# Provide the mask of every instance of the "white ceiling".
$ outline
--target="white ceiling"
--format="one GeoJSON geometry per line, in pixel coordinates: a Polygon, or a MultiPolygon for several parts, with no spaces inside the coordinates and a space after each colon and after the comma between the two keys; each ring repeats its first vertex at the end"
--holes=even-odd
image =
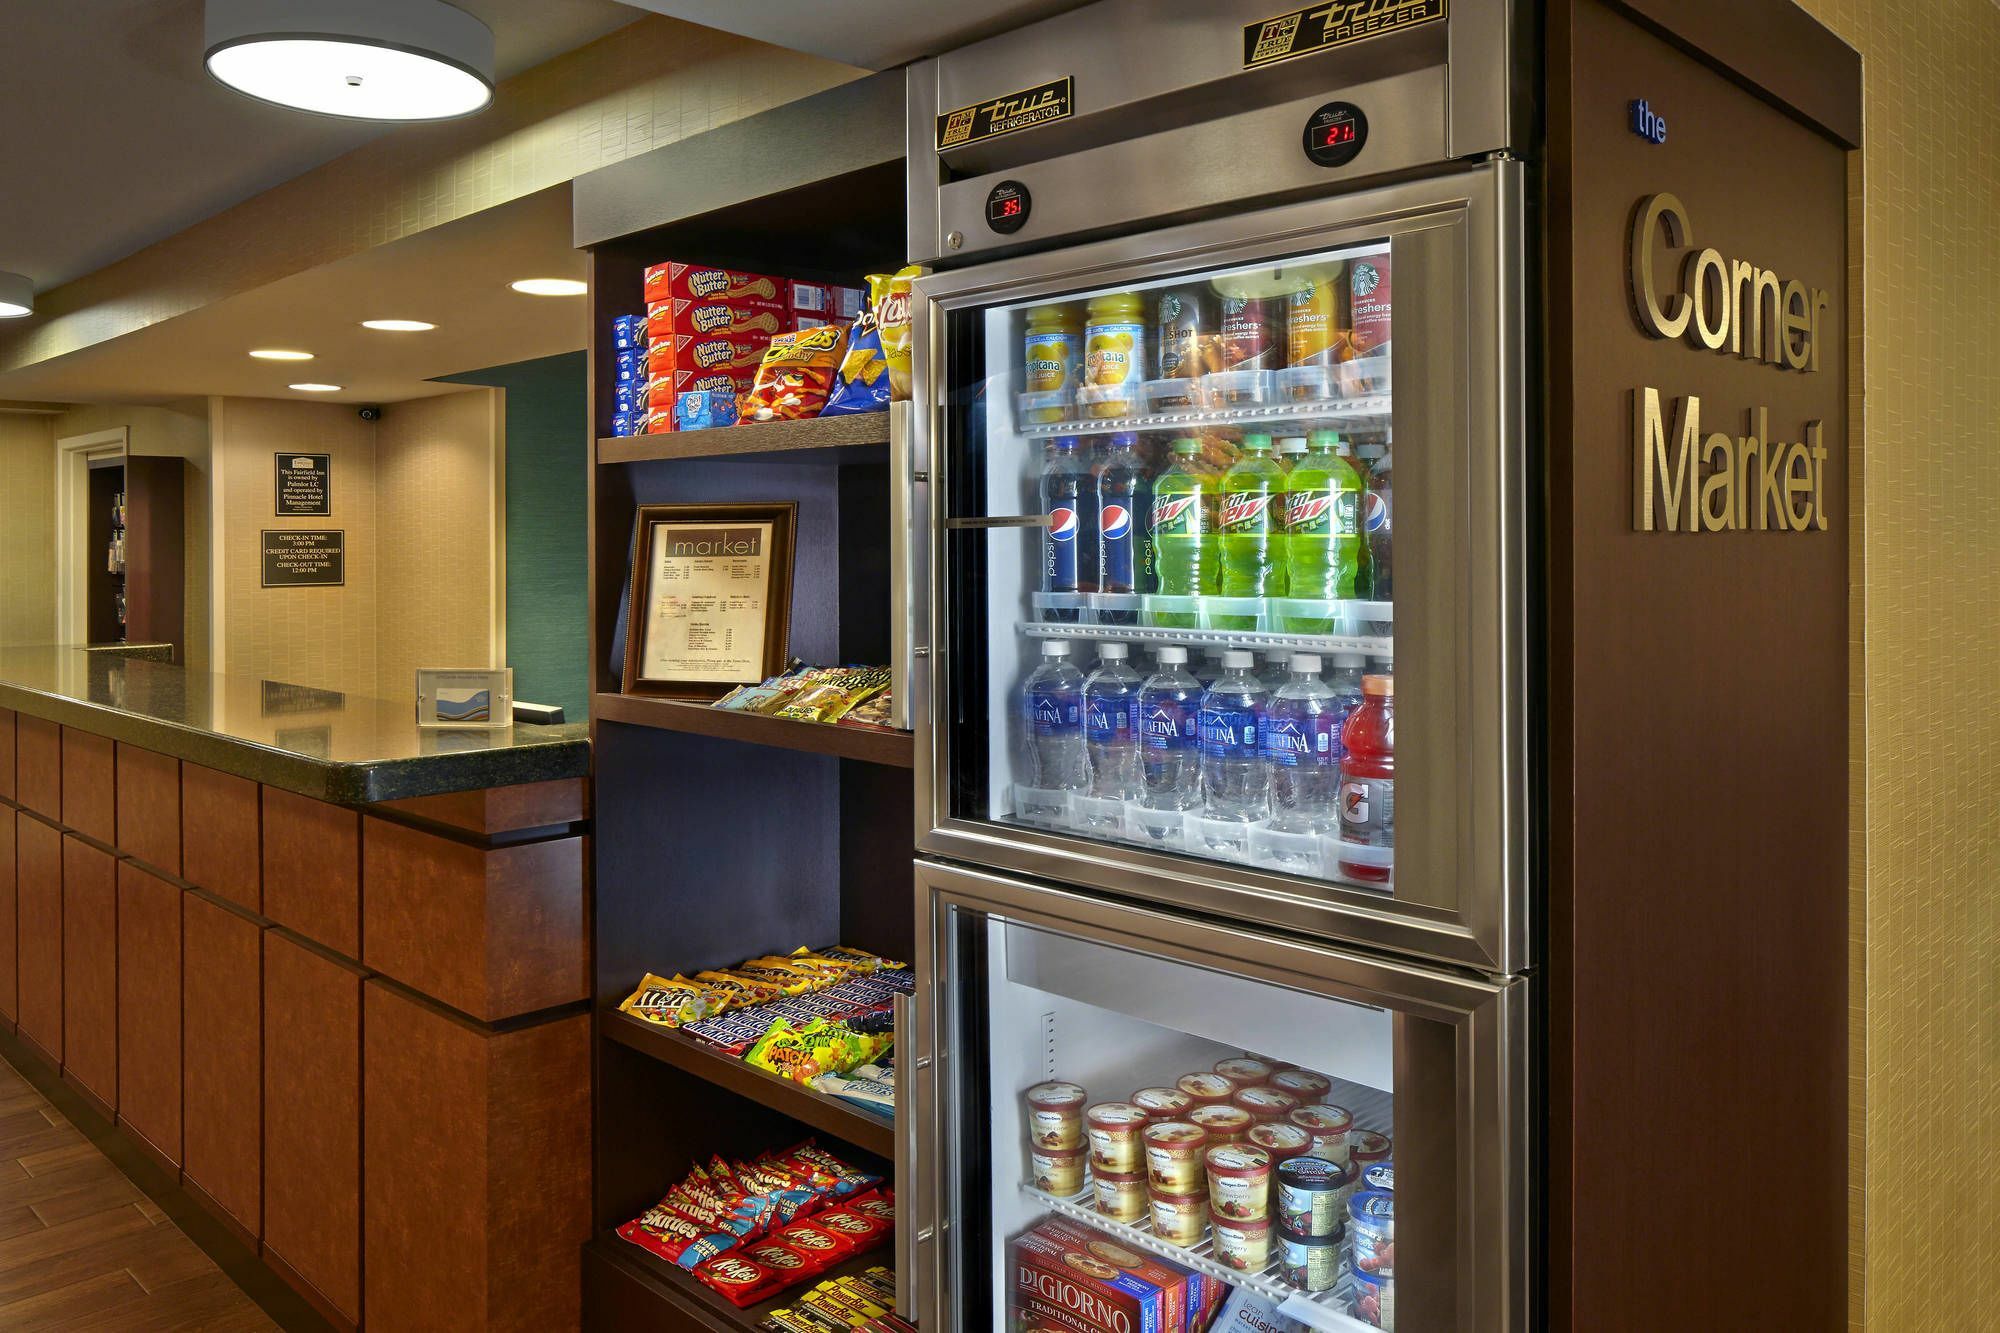
{"type": "MultiPolygon", "coordinates": [[[[93,271],[391,131],[275,108],[243,98],[214,83],[202,68],[202,0],[0,0],[0,270],[24,273],[44,290],[93,271]]],[[[499,77],[507,78],[642,17],[638,10],[611,0],[455,0],[495,29],[499,77]]]]}
{"type": "Polygon", "coordinates": [[[956,48],[966,43],[1080,6],[1088,0],[754,0],[626,0],[648,10],[868,69],[883,69],[956,48]]]}

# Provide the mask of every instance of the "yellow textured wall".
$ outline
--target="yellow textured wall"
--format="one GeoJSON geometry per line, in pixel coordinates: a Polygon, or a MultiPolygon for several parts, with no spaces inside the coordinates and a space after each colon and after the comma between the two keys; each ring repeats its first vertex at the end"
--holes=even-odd
{"type": "Polygon", "coordinates": [[[394,699],[411,694],[418,667],[487,667],[503,656],[495,644],[497,544],[500,540],[500,391],[481,388],[390,405],[376,428],[376,494],[377,568],[379,581],[377,695],[394,699]]]}
{"type": "Polygon", "coordinates": [[[52,561],[54,513],[54,435],[50,416],[0,413],[0,645],[49,643],[54,637],[54,574],[52,561]]]}
{"type": "Polygon", "coordinates": [[[1865,1138],[1857,1235],[1857,1321],[1879,1333],[2000,1328],[2000,437],[2000,338],[1993,313],[2000,271],[2000,7],[1988,0],[1888,4],[1873,0],[1803,0],[1804,6],[1864,56],[1864,146],[1859,212],[1863,231],[1866,495],[1862,590],[1865,601],[1865,801],[1856,806],[1865,840],[1865,884],[1859,886],[1864,1008],[1855,1057],[1866,1078],[1855,1111],[1865,1138]]]}

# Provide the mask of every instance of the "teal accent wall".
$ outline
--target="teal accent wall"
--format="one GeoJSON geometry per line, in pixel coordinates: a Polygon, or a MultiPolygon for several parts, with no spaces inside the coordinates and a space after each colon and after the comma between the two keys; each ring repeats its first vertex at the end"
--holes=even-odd
{"type": "Polygon", "coordinates": [[[587,719],[587,476],[589,461],[586,354],[582,351],[444,377],[448,381],[497,387],[505,391],[506,610],[508,662],[513,671],[516,700],[563,706],[568,722],[587,719]]]}

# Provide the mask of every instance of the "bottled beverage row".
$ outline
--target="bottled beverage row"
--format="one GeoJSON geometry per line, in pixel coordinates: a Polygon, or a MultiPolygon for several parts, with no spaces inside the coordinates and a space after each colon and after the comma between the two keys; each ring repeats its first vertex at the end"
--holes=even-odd
{"type": "Polygon", "coordinates": [[[1389,254],[1378,253],[1191,280],[1154,291],[1105,292],[1082,303],[1043,304],[1025,310],[1021,407],[1023,429],[1073,419],[1113,419],[1141,413],[1258,406],[1270,402],[1319,402],[1387,391],[1392,307],[1389,254]]]}
{"type": "MultiPolygon", "coordinates": [[[[1233,440],[1188,436],[1175,439],[1163,459],[1155,443],[1129,431],[1099,437],[1056,436],[1045,447],[1038,487],[1044,515],[1038,618],[1073,623],[1085,618],[1073,597],[1144,595],[1144,623],[1171,627],[1324,634],[1335,631],[1333,609],[1320,604],[1338,600],[1392,601],[1392,451],[1387,434],[1358,444],[1332,429],[1279,437],[1253,431],[1233,440]],[[1229,605],[1174,602],[1192,598],[1226,599],[1229,605]]],[[[1140,623],[1136,608],[1129,618],[1096,616],[1099,623],[1140,623]]]]}
{"type": "Polygon", "coordinates": [[[1218,664],[1193,674],[1185,646],[1160,645],[1151,675],[1140,676],[1125,642],[1097,641],[1097,660],[1087,676],[1073,660],[1069,640],[1041,640],[1040,662],[1020,687],[1014,760],[1016,817],[1180,849],[1386,886],[1393,854],[1394,721],[1392,664],[1355,653],[1271,653],[1262,666],[1247,649],[1221,649],[1218,664]]]}

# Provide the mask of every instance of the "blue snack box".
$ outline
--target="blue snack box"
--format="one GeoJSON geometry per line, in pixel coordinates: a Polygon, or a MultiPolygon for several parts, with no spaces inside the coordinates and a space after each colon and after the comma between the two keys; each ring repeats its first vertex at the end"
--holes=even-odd
{"type": "Polygon", "coordinates": [[[616,351],[645,351],[648,339],[647,318],[642,314],[616,316],[612,323],[612,345],[616,351]]]}
{"type": "Polygon", "coordinates": [[[612,418],[612,435],[620,437],[635,436],[645,433],[646,413],[642,410],[616,412],[612,418]]]}
{"type": "Polygon", "coordinates": [[[676,428],[680,430],[693,430],[734,425],[739,417],[734,394],[711,390],[694,390],[680,393],[675,400],[674,417],[676,428]]]}

